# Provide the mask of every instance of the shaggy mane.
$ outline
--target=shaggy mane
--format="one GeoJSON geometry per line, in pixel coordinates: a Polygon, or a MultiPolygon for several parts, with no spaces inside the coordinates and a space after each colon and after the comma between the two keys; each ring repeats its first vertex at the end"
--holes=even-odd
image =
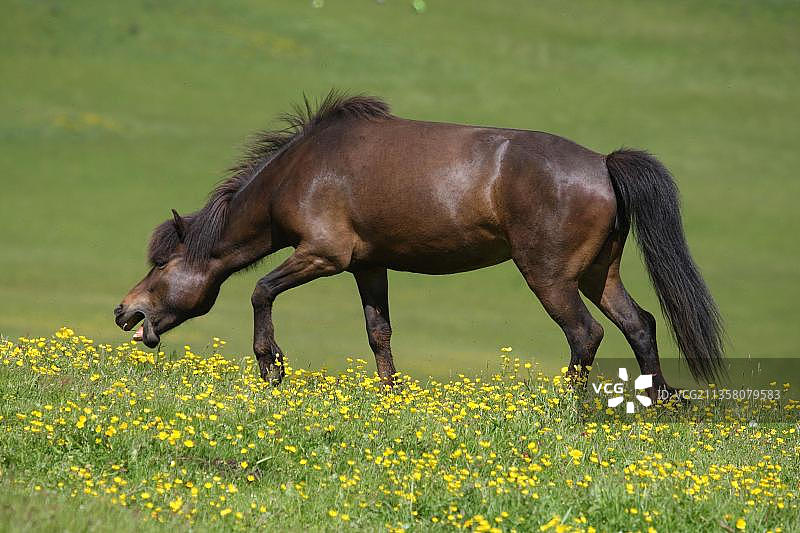
{"type": "MultiPolygon", "coordinates": [[[[183,217],[187,228],[185,240],[187,260],[194,265],[207,260],[221,236],[227,220],[229,204],[234,195],[244,188],[257,174],[299,140],[308,135],[321,123],[343,118],[382,119],[391,117],[389,106],[380,98],[362,95],[351,96],[332,90],[314,110],[304,94],[302,105],[295,105],[293,111],[280,117],[285,124],[284,129],[266,130],[255,134],[240,160],[229,171],[229,176],[212,191],[206,205],[198,211],[183,217]]],[[[173,220],[168,220],[158,226],[153,232],[148,249],[148,261],[154,266],[166,262],[179,243],[178,235],[173,220]]]]}

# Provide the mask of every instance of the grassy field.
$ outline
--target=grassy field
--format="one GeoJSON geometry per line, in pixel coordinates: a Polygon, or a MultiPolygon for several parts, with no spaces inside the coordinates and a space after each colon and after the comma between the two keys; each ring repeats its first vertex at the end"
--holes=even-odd
{"type": "MultiPolygon", "coordinates": [[[[768,423],[782,418],[778,403],[764,403],[730,417],[679,406],[648,409],[634,416],[608,409],[596,397],[584,399],[564,386],[560,376],[551,378],[505,351],[501,373],[445,382],[402,379],[392,392],[384,391],[363,360],[350,360],[347,370],[337,374],[289,368],[285,384],[272,389],[255,374],[252,359],[235,363],[221,356],[216,346],[210,354],[155,355],[131,345],[101,345],[62,329],[54,337],[0,343],[0,427],[3,453],[0,472],[0,530],[99,531],[227,530],[314,531],[671,531],[796,531],[800,525],[799,503],[800,441],[795,424],[768,423]]],[[[800,404],[787,404],[795,413],[800,404]]]]}
{"type": "MultiPolygon", "coordinates": [[[[733,355],[793,356],[798,344],[798,220],[800,109],[795,98],[800,90],[800,10],[796,3],[696,2],[450,2],[431,0],[420,15],[406,1],[330,1],[318,10],[309,2],[201,1],[191,5],[148,1],[123,3],[8,0],[0,25],[0,117],[2,181],[0,268],[0,334],[37,336],[67,324],[103,341],[118,342],[125,337],[113,326],[111,310],[144,272],[144,249],[151,230],[175,208],[184,213],[198,208],[252,131],[274,125],[273,117],[307,94],[322,95],[332,86],[384,96],[401,116],[553,131],[605,153],[623,144],[652,150],[673,169],[683,193],[687,237],[727,321],[733,355]]],[[[445,278],[392,273],[390,281],[398,367],[417,376],[473,372],[493,363],[485,357],[502,345],[513,345],[522,355],[561,366],[567,351],[561,332],[548,318],[511,264],[445,278]]],[[[281,296],[276,308],[277,339],[298,365],[341,368],[344,356],[369,354],[353,279],[344,275],[311,284],[281,296]]],[[[229,281],[214,311],[165,336],[168,348],[205,347],[213,334],[226,336],[230,355],[249,353],[251,322],[249,296],[257,278],[280,262],[280,253],[255,271],[229,281]]],[[[623,277],[642,305],[657,313],[657,303],[632,245],[626,255],[623,277]]],[[[605,321],[607,335],[599,356],[630,354],[622,336],[605,321]]],[[[659,316],[661,351],[668,356],[677,354],[659,316]]]]}
{"type": "MultiPolygon", "coordinates": [[[[276,335],[295,369],[276,390],[259,383],[248,357],[252,322],[249,297],[256,280],[285,257],[283,252],[228,282],[213,312],[166,335],[162,355],[133,347],[113,324],[111,310],[145,271],[145,246],[152,228],[170,213],[194,211],[237,156],[250,132],[276,125],[273,118],[306,95],[321,96],[334,87],[384,96],[403,117],[551,131],[606,153],[622,145],[650,149],[674,171],[682,191],[687,238],[727,322],[731,354],[794,357],[800,342],[798,265],[800,134],[800,6],[795,2],[509,1],[493,2],[428,0],[423,13],[404,0],[371,0],[199,2],[6,0],[0,20],[0,339],[0,377],[0,531],[161,531],[169,529],[396,530],[617,531],[798,530],[799,444],[796,424],[753,424],[736,420],[665,422],[655,410],[635,420],[589,417],[551,375],[566,361],[567,345],[511,264],[444,278],[390,273],[395,359],[399,369],[413,376],[392,393],[377,391],[354,281],[347,275],[321,280],[283,295],[276,305],[276,335]],[[511,345],[514,356],[499,376],[498,347],[511,345]],[[63,329],[54,339],[38,339],[65,325],[96,340],[94,344],[63,329]]],[[[638,302],[658,315],[661,354],[677,355],[634,247],[628,246],[622,275],[638,302]]],[[[631,354],[622,336],[606,321],[600,358],[631,354]]]]}

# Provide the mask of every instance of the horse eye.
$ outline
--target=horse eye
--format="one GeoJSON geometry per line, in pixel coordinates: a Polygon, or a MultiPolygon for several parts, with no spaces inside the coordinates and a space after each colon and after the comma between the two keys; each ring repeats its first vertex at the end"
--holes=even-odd
{"type": "Polygon", "coordinates": [[[163,262],[165,263],[158,263],[155,265],[158,270],[163,270],[166,268],[167,264],[167,262],[163,262]]]}

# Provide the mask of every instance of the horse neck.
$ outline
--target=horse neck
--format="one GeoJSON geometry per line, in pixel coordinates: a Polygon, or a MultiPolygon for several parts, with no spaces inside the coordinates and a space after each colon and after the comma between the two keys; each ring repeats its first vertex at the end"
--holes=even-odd
{"type": "Polygon", "coordinates": [[[232,197],[227,207],[226,223],[214,255],[222,260],[224,269],[232,273],[243,269],[274,251],[274,246],[270,224],[270,198],[275,178],[274,173],[264,168],[245,186],[232,197]]]}

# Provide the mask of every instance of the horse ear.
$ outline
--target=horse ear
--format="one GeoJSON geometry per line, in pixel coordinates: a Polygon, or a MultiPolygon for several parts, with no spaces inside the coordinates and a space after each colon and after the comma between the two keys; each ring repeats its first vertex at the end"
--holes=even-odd
{"type": "Polygon", "coordinates": [[[183,218],[179,215],[175,209],[172,209],[173,220],[176,231],[179,238],[180,242],[183,242],[186,234],[185,222],[183,218]]]}

